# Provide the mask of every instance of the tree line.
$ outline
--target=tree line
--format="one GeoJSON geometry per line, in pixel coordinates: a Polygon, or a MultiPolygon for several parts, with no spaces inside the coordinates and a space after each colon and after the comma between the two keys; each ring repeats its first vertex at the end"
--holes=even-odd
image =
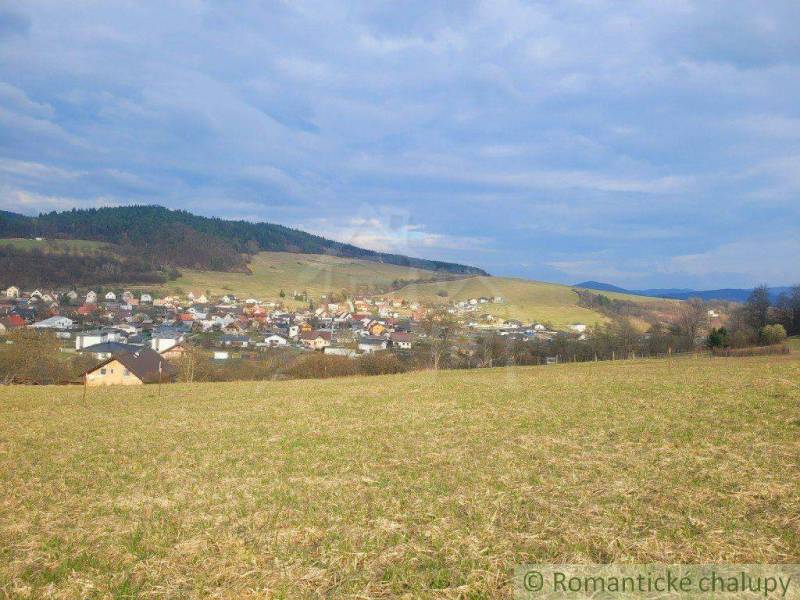
{"type": "Polygon", "coordinates": [[[119,256],[103,252],[90,252],[69,250],[61,252],[44,251],[37,248],[28,250],[11,245],[0,243],[0,285],[7,287],[13,285],[22,288],[75,286],[92,286],[117,283],[134,283],[161,284],[180,275],[176,270],[160,266],[148,257],[134,254],[119,256]]]}
{"type": "Polygon", "coordinates": [[[727,325],[710,331],[707,342],[710,348],[741,348],[754,345],[771,345],[781,343],[787,336],[800,335],[800,285],[795,285],[787,292],[781,293],[773,303],[771,300],[768,286],[762,285],[754,289],[744,304],[732,311],[727,325]]]}

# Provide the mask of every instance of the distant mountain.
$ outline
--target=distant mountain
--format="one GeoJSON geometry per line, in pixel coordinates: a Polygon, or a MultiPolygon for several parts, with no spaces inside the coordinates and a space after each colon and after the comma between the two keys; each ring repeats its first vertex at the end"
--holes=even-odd
{"type": "Polygon", "coordinates": [[[572,287],[611,292],[623,293],[630,294],[631,292],[623,288],[610,284],[590,280],[575,284],[572,287]]]}
{"type": "Polygon", "coordinates": [[[0,238],[41,236],[51,238],[92,240],[116,244],[127,254],[135,255],[153,266],[223,271],[246,271],[248,256],[261,251],[280,251],[310,254],[325,254],[461,275],[488,275],[481,269],[465,265],[378,252],[334,241],[298,230],[271,223],[255,223],[203,217],[182,210],[172,210],[159,206],[123,206],[47,213],[32,217],[0,210],[0,238]]]}
{"type": "MultiPolygon", "coordinates": [[[[642,295],[683,300],[690,298],[699,298],[706,301],[713,300],[718,300],[736,302],[746,302],[753,290],[752,288],[740,289],[742,288],[724,288],[726,289],[704,290],[678,290],[680,291],[654,289],[641,291],[642,295]]],[[[781,293],[786,292],[791,288],[783,286],[769,288],[770,299],[774,302],[781,293]]]]}
{"type": "MultiPolygon", "coordinates": [[[[752,292],[752,288],[730,288],[710,290],[697,290],[682,288],[662,288],[639,290],[630,290],[606,283],[591,281],[586,281],[573,285],[576,287],[600,291],[624,293],[634,295],[672,299],[685,300],[689,298],[699,298],[707,301],[716,300],[738,302],[745,302],[752,292]]],[[[785,286],[769,287],[770,297],[774,302],[781,293],[788,292],[790,288],[785,286]]]]}

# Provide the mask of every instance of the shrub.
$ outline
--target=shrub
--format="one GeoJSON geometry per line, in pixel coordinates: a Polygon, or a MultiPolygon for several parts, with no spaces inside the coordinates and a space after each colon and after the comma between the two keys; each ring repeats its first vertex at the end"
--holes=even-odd
{"type": "Polygon", "coordinates": [[[774,324],[772,325],[767,325],[761,328],[759,334],[759,338],[762,344],[769,345],[773,345],[781,343],[787,338],[787,334],[782,324],[774,324]]]}
{"type": "Polygon", "coordinates": [[[721,348],[728,347],[730,344],[728,333],[724,326],[718,329],[712,328],[707,337],[706,344],[709,348],[721,348]]]}

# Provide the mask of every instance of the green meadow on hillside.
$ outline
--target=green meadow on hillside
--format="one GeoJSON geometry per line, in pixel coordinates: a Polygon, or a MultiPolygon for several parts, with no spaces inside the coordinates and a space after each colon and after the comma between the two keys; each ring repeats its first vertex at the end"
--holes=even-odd
{"type": "MultiPolygon", "coordinates": [[[[513,278],[491,277],[471,277],[458,280],[408,285],[391,295],[408,300],[417,300],[427,303],[437,303],[466,300],[472,298],[501,296],[503,303],[481,305],[478,310],[503,318],[517,319],[527,322],[535,321],[552,323],[556,328],[578,323],[590,325],[607,320],[601,313],[578,306],[578,296],[570,286],[513,278]]],[[[609,297],[627,300],[657,308],[665,302],[639,296],[611,293],[606,293],[609,297]]]]}
{"type": "Polygon", "coordinates": [[[320,294],[345,290],[352,292],[373,286],[388,286],[395,280],[431,279],[437,276],[436,272],[363,260],[322,255],[279,252],[261,252],[254,256],[249,265],[252,274],[183,270],[180,278],[165,285],[166,290],[179,288],[185,291],[204,292],[209,289],[212,294],[234,293],[239,296],[252,296],[277,299],[280,291],[284,290],[288,300],[293,291],[306,291],[317,299],[320,294]]]}
{"type": "Polygon", "coordinates": [[[690,358],[465,371],[431,371],[393,376],[281,382],[170,385],[89,390],[85,401],[80,387],[12,387],[0,392],[0,591],[11,597],[303,597],[314,596],[383,597],[440,595],[469,598],[510,596],[512,567],[521,562],[793,563],[800,560],[800,445],[800,362],[794,355],[735,359],[690,358]]]}

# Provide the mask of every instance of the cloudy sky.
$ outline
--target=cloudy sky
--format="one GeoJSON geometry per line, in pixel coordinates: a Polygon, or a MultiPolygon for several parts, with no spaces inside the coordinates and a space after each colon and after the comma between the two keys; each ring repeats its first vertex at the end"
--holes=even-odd
{"type": "Polygon", "coordinates": [[[32,214],[56,209],[138,203],[158,204],[202,214],[282,223],[372,248],[480,265],[491,272],[569,283],[591,278],[631,287],[780,285],[800,281],[800,3],[795,0],[546,1],[272,2],[0,0],[0,208],[32,214]]]}

